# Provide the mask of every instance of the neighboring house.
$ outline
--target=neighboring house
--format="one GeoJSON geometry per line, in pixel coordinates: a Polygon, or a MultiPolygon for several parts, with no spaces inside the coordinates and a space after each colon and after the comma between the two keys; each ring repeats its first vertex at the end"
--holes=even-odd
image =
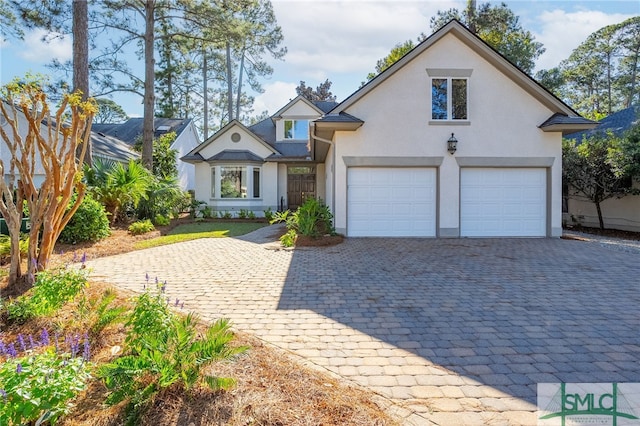
{"type": "MultiPolygon", "coordinates": [[[[612,198],[600,203],[605,227],[615,229],[640,232],[640,195],[628,195],[621,198],[612,198]]],[[[600,133],[612,132],[616,136],[621,137],[634,126],[640,125],[640,105],[635,105],[613,114],[601,120],[598,126],[590,130],[570,134],[565,137],[579,142],[584,138],[600,133]]],[[[593,227],[599,227],[599,221],[595,205],[582,195],[576,193],[569,188],[565,188],[566,196],[563,205],[563,216],[565,223],[593,227]]],[[[640,188],[640,182],[631,182],[635,187],[640,188]]]]}
{"type": "MultiPolygon", "coordinates": [[[[0,137],[0,157],[5,167],[4,174],[4,178],[8,177],[10,164],[12,156],[8,146],[6,144],[4,138],[0,137]]],[[[21,110],[17,110],[17,127],[21,138],[24,138],[27,134],[27,130],[29,125],[25,116],[21,110]]],[[[33,180],[36,186],[40,186],[45,178],[45,171],[39,158],[36,158],[35,167],[35,172],[33,180]]],[[[13,132],[9,124],[0,112],[0,125],[9,138],[13,138],[13,132]]],[[[46,124],[42,123],[40,125],[40,131],[43,135],[48,133],[48,128],[46,124]]],[[[7,103],[10,109],[10,104],[7,103]]],[[[3,100],[2,102],[7,102],[3,100]]]]}
{"type": "Polygon", "coordinates": [[[218,211],[246,209],[256,212],[268,208],[295,208],[307,196],[322,197],[332,210],[336,231],[351,236],[481,237],[560,236],[562,232],[562,134],[593,128],[597,123],[585,119],[508,61],[457,21],[451,21],[382,73],[337,105],[314,104],[298,96],[269,119],[248,128],[234,120],[183,158],[196,166],[196,197],[218,211]],[[457,152],[452,146],[457,139],[457,152]]]}
{"type": "MultiPolygon", "coordinates": [[[[187,154],[200,143],[198,133],[193,120],[189,119],[161,118],[154,118],[154,137],[156,138],[166,133],[172,132],[176,132],[176,138],[170,148],[177,150],[176,158],[178,171],[178,177],[181,187],[186,190],[193,190],[195,187],[194,165],[181,161],[180,158],[187,154]]],[[[143,118],[132,118],[123,123],[113,124],[94,124],[92,128],[94,131],[122,140],[132,147],[142,135],[143,131],[143,118]]]]}
{"type": "Polygon", "coordinates": [[[132,149],[128,144],[116,138],[105,135],[92,129],[91,137],[93,160],[98,159],[108,161],[115,161],[127,164],[131,160],[136,160],[141,158],[140,154],[132,149]]]}

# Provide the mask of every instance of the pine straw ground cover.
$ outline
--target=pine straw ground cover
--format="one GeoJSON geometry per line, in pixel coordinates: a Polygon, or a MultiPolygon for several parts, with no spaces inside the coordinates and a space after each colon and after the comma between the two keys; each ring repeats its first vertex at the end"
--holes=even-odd
{"type": "MultiPolygon", "coordinates": [[[[189,426],[224,425],[395,425],[400,423],[385,412],[384,400],[367,390],[337,379],[321,371],[302,365],[299,360],[283,350],[268,345],[251,335],[237,331],[233,345],[250,347],[249,351],[232,360],[215,364],[212,368],[215,375],[235,378],[238,385],[227,391],[213,391],[199,387],[188,395],[178,388],[169,388],[159,394],[145,411],[140,426],[179,425],[189,426]]],[[[123,424],[123,403],[109,408],[103,404],[108,390],[99,380],[93,380],[75,401],[74,410],[56,424],[67,426],[114,426],[123,424]]],[[[67,305],[54,316],[43,319],[32,319],[21,325],[9,324],[5,316],[0,317],[0,339],[6,342],[16,341],[18,335],[36,335],[46,328],[64,333],[83,333],[91,319],[78,315],[82,310],[75,302],[67,305]]],[[[123,346],[126,328],[121,324],[113,324],[91,337],[91,362],[102,363],[112,361],[119,353],[118,348],[123,346]]],[[[138,238],[116,229],[108,239],[96,244],[77,247],[90,258],[129,251],[138,238]]],[[[112,306],[131,306],[133,293],[117,290],[104,283],[92,282],[85,291],[87,299],[96,298],[108,290],[116,291],[118,297],[112,306]]],[[[62,254],[57,249],[56,262],[60,264],[73,259],[74,254],[67,250],[62,254]]],[[[0,294],[6,297],[4,281],[0,287],[0,294]]],[[[141,237],[154,238],[153,233],[141,237]]],[[[75,257],[80,256],[76,250],[75,257]]]]}

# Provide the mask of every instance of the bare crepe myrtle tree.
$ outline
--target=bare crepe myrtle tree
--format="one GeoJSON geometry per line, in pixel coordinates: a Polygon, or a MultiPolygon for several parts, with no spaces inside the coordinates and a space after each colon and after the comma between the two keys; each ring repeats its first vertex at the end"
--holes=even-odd
{"type": "Polygon", "coordinates": [[[1,88],[0,114],[5,123],[0,129],[0,135],[11,157],[0,158],[0,212],[6,221],[11,241],[11,260],[9,284],[14,285],[22,278],[32,285],[36,272],[46,268],[58,237],[81,203],[85,193],[85,185],[82,181],[82,163],[86,154],[92,120],[98,108],[92,99],[83,101],[81,92],[65,94],[55,111],[51,111],[40,79],[28,76],[25,81],[15,80],[1,88]],[[27,274],[22,273],[19,240],[23,208],[25,204],[28,208],[31,226],[29,236],[27,274]],[[78,193],[71,208],[67,209],[74,193],[78,193]],[[19,129],[19,124],[26,125],[26,129],[19,129]],[[76,158],[76,150],[79,146],[80,155],[76,158]]]}

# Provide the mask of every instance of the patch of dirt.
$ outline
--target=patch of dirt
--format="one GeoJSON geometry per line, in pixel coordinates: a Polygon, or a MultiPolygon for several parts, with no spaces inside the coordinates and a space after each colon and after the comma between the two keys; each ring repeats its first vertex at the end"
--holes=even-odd
{"type": "Polygon", "coordinates": [[[300,235],[296,238],[295,247],[318,247],[331,246],[339,244],[343,242],[344,238],[342,235],[325,235],[317,238],[300,235]]]}

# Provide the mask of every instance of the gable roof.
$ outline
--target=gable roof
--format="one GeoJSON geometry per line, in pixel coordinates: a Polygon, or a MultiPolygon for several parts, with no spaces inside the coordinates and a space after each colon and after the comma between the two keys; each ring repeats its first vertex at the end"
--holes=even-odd
{"type": "MultiPolygon", "coordinates": [[[[516,66],[458,21],[454,19],[441,28],[415,47],[396,62],[359,89],[330,111],[331,114],[340,114],[356,103],[414,59],[447,35],[453,35],[518,85],[530,95],[554,113],[577,119],[570,123],[574,126],[579,126],[583,129],[594,127],[597,123],[583,118],[569,106],[550,92],[527,74],[516,66]]],[[[561,126],[566,123],[556,122],[556,127],[552,130],[541,126],[542,130],[559,131],[561,126]]]]}
{"type": "Polygon", "coordinates": [[[640,125],[640,104],[632,106],[612,114],[600,120],[599,124],[594,128],[589,130],[567,134],[565,138],[581,141],[584,137],[588,137],[598,133],[605,133],[609,131],[617,136],[621,136],[635,125],[640,125]]]}
{"type": "Polygon", "coordinates": [[[188,162],[196,162],[205,160],[199,152],[205,148],[216,140],[221,135],[225,133],[234,126],[238,126],[249,134],[253,136],[255,140],[262,144],[270,150],[271,150],[273,154],[277,154],[277,150],[270,144],[265,141],[236,119],[234,119],[207,139],[197,146],[180,159],[183,161],[188,162]]]}
{"type": "MultiPolygon", "coordinates": [[[[143,117],[130,118],[130,119],[123,123],[94,124],[92,128],[94,131],[102,133],[109,136],[117,138],[132,146],[135,144],[137,138],[142,136],[143,130],[143,117]]],[[[191,119],[175,118],[154,118],[154,139],[166,133],[174,131],[179,136],[187,127],[192,121],[191,119]]]]}
{"type": "MultiPolygon", "coordinates": [[[[206,159],[201,156],[199,152],[223,134],[229,130],[231,126],[239,126],[244,130],[253,135],[255,139],[267,146],[273,152],[267,159],[268,161],[297,160],[306,160],[310,155],[309,147],[307,143],[298,141],[278,142],[276,136],[276,128],[275,121],[281,114],[298,101],[302,101],[314,109],[323,120],[326,116],[324,115],[339,104],[337,102],[329,101],[311,101],[301,96],[297,96],[286,105],[273,115],[259,122],[247,127],[237,120],[233,120],[186,155],[181,158],[184,161],[190,162],[209,161],[224,161],[230,157],[228,153],[223,158],[214,158],[206,159]]],[[[358,120],[347,114],[342,114],[341,119],[352,120],[358,120]]],[[[237,158],[237,160],[242,160],[242,158],[237,158]]]]}
{"type": "MultiPolygon", "coordinates": [[[[315,102],[313,102],[301,95],[298,95],[297,97],[291,100],[283,107],[270,117],[273,120],[280,118],[285,111],[298,102],[302,101],[310,107],[315,110],[321,115],[327,112],[320,108],[320,106],[315,102]]],[[[326,107],[324,100],[323,102],[317,102],[321,105],[326,107]]]]}

